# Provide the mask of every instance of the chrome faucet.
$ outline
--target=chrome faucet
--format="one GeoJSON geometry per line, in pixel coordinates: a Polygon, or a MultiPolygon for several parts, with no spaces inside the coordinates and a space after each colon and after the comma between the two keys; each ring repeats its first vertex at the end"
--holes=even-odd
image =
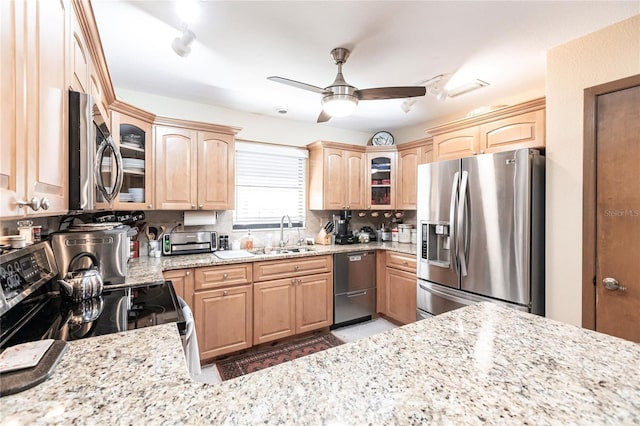
{"type": "Polygon", "coordinates": [[[285,242],[284,237],[284,222],[285,218],[287,218],[289,223],[289,228],[293,227],[292,226],[291,218],[287,215],[283,215],[281,219],[280,226],[280,237],[279,246],[281,247],[285,247],[288,242],[288,238],[285,242]]]}

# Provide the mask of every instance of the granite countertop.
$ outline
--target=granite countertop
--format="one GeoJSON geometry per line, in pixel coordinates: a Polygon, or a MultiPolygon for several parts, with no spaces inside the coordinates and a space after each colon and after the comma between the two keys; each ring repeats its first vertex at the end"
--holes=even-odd
{"type": "Polygon", "coordinates": [[[417,251],[417,245],[393,242],[373,242],[364,244],[340,245],[324,245],[302,246],[311,250],[303,253],[295,253],[259,255],[237,259],[220,259],[212,253],[168,256],[158,258],[148,257],[142,257],[130,260],[127,277],[125,283],[120,285],[110,285],[109,288],[125,287],[145,283],[164,282],[163,271],[190,268],[271,260],[321,255],[364,250],[386,250],[415,255],[417,251]]]}
{"type": "Polygon", "coordinates": [[[639,424],[640,417],[640,345],[602,334],[488,303],[481,303],[408,325],[215,385],[196,383],[189,379],[178,334],[174,325],[159,326],[72,342],[69,349],[49,380],[32,389],[0,399],[2,424],[274,424],[595,424],[639,424]]]}

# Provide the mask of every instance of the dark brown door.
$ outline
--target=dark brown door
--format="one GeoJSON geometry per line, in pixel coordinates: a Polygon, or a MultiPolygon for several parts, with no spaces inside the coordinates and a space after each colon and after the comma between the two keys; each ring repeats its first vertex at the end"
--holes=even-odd
{"type": "Polygon", "coordinates": [[[640,85],[597,96],[596,105],[596,263],[596,301],[595,326],[598,331],[630,340],[640,342],[640,85]]]}

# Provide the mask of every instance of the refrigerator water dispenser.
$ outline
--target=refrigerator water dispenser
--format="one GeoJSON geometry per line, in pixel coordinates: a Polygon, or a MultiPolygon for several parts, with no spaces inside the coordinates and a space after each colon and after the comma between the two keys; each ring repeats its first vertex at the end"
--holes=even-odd
{"type": "Polygon", "coordinates": [[[449,224],[437,223],[422,223],[422,252],[421,257],[433,265],[445,268],[449,268],[451,259],[450,240],[450,228],[449,224]]]}

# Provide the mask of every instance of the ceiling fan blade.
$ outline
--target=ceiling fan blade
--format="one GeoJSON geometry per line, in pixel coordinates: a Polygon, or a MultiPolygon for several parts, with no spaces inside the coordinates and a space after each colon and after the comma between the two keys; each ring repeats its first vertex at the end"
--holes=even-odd
{"type": "Polygon", "coordinates": [[[280,77],[276,76],[267,77],[269,80],[280,83],[295,87],[297,88],[314,92],[321,94],[330,94],[333,93],[323,88],[300,82],[293,80],[280,77]]]}
{"type": "Polygon", "coordinates": [[[323,109],[318,117],[317,122],[318,123],[320,123],[325,122],[331,119],[331,115],[327,114],[323,109]]]}
{"type": "Polygon", "coordinates": [[[389,87],[373,88],[358,90],[356,92],[360,100],[376,100],[387,99],[406,98],[422,96],[426,95],[426,88],[423,86],[405,86],[403,87],[389,87]]]}

